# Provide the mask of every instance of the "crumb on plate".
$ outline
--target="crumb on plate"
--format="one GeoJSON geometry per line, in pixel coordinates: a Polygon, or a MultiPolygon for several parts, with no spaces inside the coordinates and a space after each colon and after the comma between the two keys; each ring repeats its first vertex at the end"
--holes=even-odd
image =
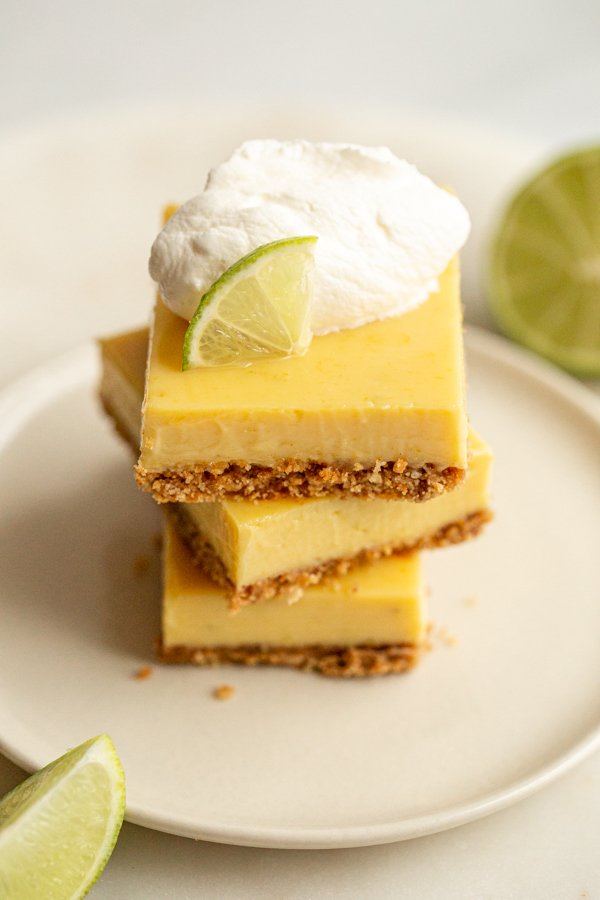
{"type": "Polygon", "coordinates": [[[439,626],[436,632],[435,636],[446,646],[451,647],[455,646],[458,642],[457,636],[448,631],[448,629],[444,626],[439,626]]]}
{"type": "Polygon", "coordinates": [[[232,685],[228,684],[223,684],[214,688],[213,693],[213,697],[218,700],[227,700],[231,698],[235,693],[235,689],[232,685]]]}
{"type": "Polygon", "coordinates": [[[143,666],[136,671],[134,676],[136,680],[145,680],[149,678],[153,673],[153,667],[148,665],[143,666]]]}

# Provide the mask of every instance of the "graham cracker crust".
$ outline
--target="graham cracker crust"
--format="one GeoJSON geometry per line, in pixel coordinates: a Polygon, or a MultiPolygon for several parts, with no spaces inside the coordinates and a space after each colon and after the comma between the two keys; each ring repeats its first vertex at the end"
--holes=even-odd
{"type": "Polygon", "coordinates": [[[415,467],[409,465],[406,460],[378,461],[372,468],[360,465],[336,466],[325,463],[290,459],[281,461],[275,468],[239,463],[197,465],[157,472],[148,471],[138,463],[134,470],[137,483],[143,490],[151,493],[157,502],[198,502],[225,499],[263,500],[267,499],[320,497],[325,496],[401,499],[415,502],[427,500],[453,488],[463,480],[466,471],[452,466],[442,470],[431,464],[415,467]]]}
{"type": "Polygon", "coordinates": [[[251,645],[205,647],[177,646],[166,648],[160,639],[157,643],[157,655],[162,662],[172,664],[189,664],[204,666],[232,664],[248,666],[267,666],[289,667],[308,672],[314,672],[328,677],[343,678],[371,677],[406,672],[417,664],[425,647],[415,644],[396,644],[377,646],[358,645],[349,647],[310,645],[292,647],[251,645]]]}
{"type": "Polygon", "coordinates": [[[181,504],[168,504],[164,508],[168,516],[172,518],[180,535],[191,551],[194,561],[206,574],[209,578],[229,591],[229,606],[234,609],[277,596],[287,596],[292,599],[297,599],[305,589],[326,579],[344,576],[356,566],[386,557],[402,555],[417,550],[437,548],[463,542],[475,538],[493,517],[491,510],[486,509],[475,512],[462,519],[443,526],[433,533],[410,544],[381,546],[364,550],[353,556],[329,560],[314,567],[288,572],[236,588],[229,578],[221,560],[216,554],[212,546],[197,530],[181,504]]]}

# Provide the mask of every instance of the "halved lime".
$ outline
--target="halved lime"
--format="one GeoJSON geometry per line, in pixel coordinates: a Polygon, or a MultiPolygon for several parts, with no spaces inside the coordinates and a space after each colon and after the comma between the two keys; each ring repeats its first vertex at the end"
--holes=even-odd
{"type": "Polygon", "coordinates": [[[185,334],[183,352],[183,369],[204,366],[244,366],[261,358],[300,355],[308,348],[312,337],[309,321],[316,236],[288,238],[262,245],[229,268],[203,296],[185,334]]]}
{"type": "Polygon", "coordinates": [[[600,147],[592,147],[560,158],[532,178],[513,199],[505,212],[491,247],[488,285],[491,308],[500,328],[511,337],[574,374],[591,377],[600,375],[600,147]]]}
{"type": "Polygon", "coordinates": [[[125,784],[123,770],[112,741],[107,735],[101,735],[71,750],[20,784],[0,800],[0,896],[5,900],[70,900],[83,897],[97,880],[112,852],[122,824],[125,806],[125,784]]]}

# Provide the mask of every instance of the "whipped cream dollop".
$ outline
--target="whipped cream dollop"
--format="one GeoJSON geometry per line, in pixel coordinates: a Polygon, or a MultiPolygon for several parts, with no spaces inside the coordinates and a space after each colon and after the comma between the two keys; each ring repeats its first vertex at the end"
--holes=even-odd
{"type": "Polygon", "coordinates": [[[203,294],[229,266],[264,243],[293,236],[316,235],[314,290],[311,317],[312,333],[324,334],[403,313],[419,305],[436,287],[438,277],[467,238],[470,226],[467,212],[457,198],[441,188],[387,148],[302,141],[251,140],[243,144],[229,159],[211,171],[203,192],[180,207],[163,228],[152,246],[149,270],[170,310],[185,319],[191,319],[203,294]]]}

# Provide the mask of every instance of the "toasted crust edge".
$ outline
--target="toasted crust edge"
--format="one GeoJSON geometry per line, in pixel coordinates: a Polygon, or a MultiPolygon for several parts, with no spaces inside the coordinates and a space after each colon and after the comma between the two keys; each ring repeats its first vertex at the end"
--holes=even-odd
{"type": "Polygon", "coordinates": [[[284,460],[272,467],[267,467],[233,462],[226,464],[201,464],[158,472],[146,470],[139,462],[134,469],[137,483],[141,489],[152,494],[156,502],[198,502],[226,499],[263,500],[267,499],[321,497],[325,496],[399,499],[415,502],[425,501],[457,486],[465,476],[465,469],[449,467],[442,470],[431,464],[415,467],[409,465],[405,459],[392,461],[380,461],[370,468],[355,466],[337,466],[315,461],[284,460]]]}
{"type": "Polygon", "coordinates": [[[289,667],[334,678],[362,678],[407,672],[417,664],[425,648],[425,644],[394,644],[378,646],[357,645],[346,647],[331,645],[268,646],[260,645],[216,646],[178,646],[166,647],[159,638],[156,649],[159,660],[169,664],[190,664],[198,666],[208,666],[232,664],[254,667],[259,666],[289,667]]]}

